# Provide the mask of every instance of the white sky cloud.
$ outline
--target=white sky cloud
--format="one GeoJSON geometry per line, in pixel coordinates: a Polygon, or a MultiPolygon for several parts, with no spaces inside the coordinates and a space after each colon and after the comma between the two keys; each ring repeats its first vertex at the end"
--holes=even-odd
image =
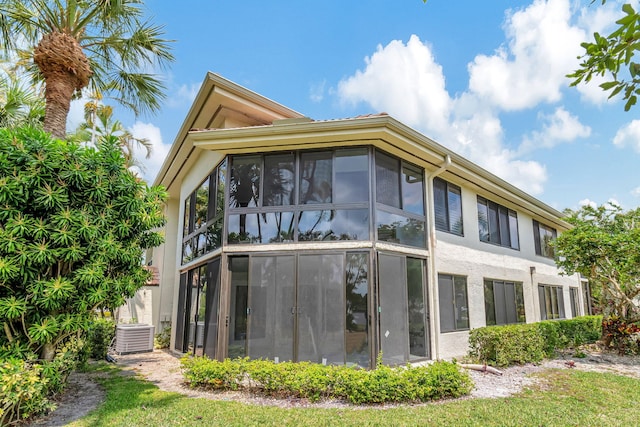
{"type": "Polygon", "coordinates": [[[587,198],[579,201],[578,203],[580,207],[585,206],[590,206],[594,208],[595,208],[598,206],[596,202],[587,198]]]}
{"type": "Polygon", "coordinates": [[[637,187],[630,192],[634,197],[639,197],[640,199],[640,186],[638,187],[637,187]]]}
{"type": "Polygon", "coordinates": [[[565,75],[575,69],[578,63],[577,58],[581,51],[580,43],[586,39],[584,31],[570,24],[571,13],[569,0],[535,0],[531,5],[508,16],[505,25],[505,31],[508,41],[507,45],[501,46],[492,56],[478,55],[469,66],[470,80],[469,84],[470,90],[487,101],[504,110],[518,110],[532,107],[541,102],[554,102],[561,99],[561,88],[569,83],[565,75]]]}
{"type": "Polygon", "coordinates": [[[311,85],[309,91],[309,97],[311,101],[316,103],[320,102],[324,99],[325,89],[327,83],[325,79],[324,81],[317,82],[311,85]]]}
{"type": "Polygon", "coordinates": [[[199,90],[201,86],[201,82],[196,82],[198,83],[183,84],[173,89],[172,93],[167,96],[165,102],[168,107],[177,108],[175,107],[189,106],[193,103],[199,90]]]}
{"type": "Polygon", "coordinates": [[[627,147],[631,147],[636,151],[640,153],[640,120],[634,120],[629,123],[618,130],[613,140],[614,145],[621,148],[627,147]]]}
{"type": "Polygon", "coordinates": [[[446,128],[451,104],[451,100],[445,88],[445,81],[441,66],[435,60],[430,47],[422,42],[417,36],[412,35],[406,45],[402,41],[394,40],[384,47],[379,45],[376,52],[370,57],[365,58],[366,64],[364,71],[357,70],[354,75],[341,81],[338,86],[338,93],[343,102],[355,104],[362,102],[366,102],[379,112],[389,112],[413,127],[420,125],[431,130],[441,131],[446,128]]]}
{"type": "Polygon", "coordinates": [[[172,144],[164,144],[162,140],[160,129],[152,124],[138,121],[129,129],[134,137],[139,138],[146,138],[152,143],[152,149],[150,158],[145,158],[146,154],[144,147],[134,147],[134,156],[139,160],[143,167],[143,170],[138,169],[137,172],[151,185],[169,152],[172,144]]]}
{"type": "Polygon", "coordinates": [[[558,107],[553,114],[539,114],[539,119],[543,122],[542,126],[542,130],[533,132],[525,137],[518,151],[521,153],[526,153],[538,148],[550,148],[560,143],[567,142],[571,142],[578,138],[588,138],[591,134],[591,127],[581,124],[578,118],[567,111],[562,107],[558,107]]]}

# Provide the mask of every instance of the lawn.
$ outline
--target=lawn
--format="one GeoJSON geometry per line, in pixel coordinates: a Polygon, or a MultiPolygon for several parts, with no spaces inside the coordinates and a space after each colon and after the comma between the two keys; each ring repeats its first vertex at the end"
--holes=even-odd
{"type": "Polygon", "coordinates": [[[415,406],[405,406],[389,408],[375,407],[347,409],[283,408],[248,405],[236,402],[189,398],[175,393],[164,392],[140,378],[119,376],[116,368],[102,365],[99,369],[106,372],[101,380],[107,391],[107,401],[95,412],[69,425],[74,427],[89,426],[202,426],[328,425],[387,426],[393,425],[482,426],[610,426],[637,425],[640,414],[640,380],[616,375],[572,370],[551,370],[542,374],[544,385],[534,390],[527,390],[514,397],[498,399],[470,399],[415,406]]]}

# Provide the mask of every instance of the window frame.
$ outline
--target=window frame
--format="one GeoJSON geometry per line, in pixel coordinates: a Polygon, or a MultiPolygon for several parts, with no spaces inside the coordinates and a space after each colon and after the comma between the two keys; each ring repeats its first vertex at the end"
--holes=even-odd
{"type": "Polygon", "coordinates": [[[485,312],[485,322],[487,326],[498,325],[519,324],[526,323],[526,307],[524,299],[524,291],[522,282],[497,279],[484,278],[483,285],[485,312]],[[514,290],[513,307],[513,312],[515,312],[515,322],[509,322],[508,319],[509,308],[507,304],[511,304],[507,297],[507,286],[513,286],[514,290]],[[505,304],[499,309],[503,309],[504,316],[498,316],[499,313],[496,301],[496,284],[502,285],[502,300],[505,304]],[[490,320],[489,313],[489,305],[493,305],[492,322],[490,320]],[[490,283],[491,287],[491,302],[488,298],[487,288],[490,283]],[[498,322],[499,318],[505,317],[506,322],[498,322]]]}
{"type": "Polygon", "coordinates": [[[462,201],[462,192],[460,187],[445,180],[439,177],[435,177],[433,180],[434,195],[433,193],[434,201],[434,218],[436,230],[441,231],[460,236],[464,236],[464,219],[462,201]],[[452,225],[451,220],[451,199],[450,194],[452,193],[457,194],[459,198],[460,226],[459,231],[456,231],[452,225]],[[438,223],[438,214],[436,194],[436,185],[444,185],[444,205],[442,210],[444,214],[443,222],[447,225],[443,226],[438,223]]]}
{"type": "Polygon", "coordinates": [[[557,237],[557,230],[554,228],[540,222],[534,219],[533,222],[534,242],[535,250],[536,255],[541,256],[552,259],[554,259],[554,251],[553,247],[547,244],[545,238],[550,235],[550,241],[554,241],[557,237]],[[544,229],[544,237],[542,232],[544,229]]]}
{"type": "Polygon", "coordinates": [[[541,320],[556,320],[567,319],[566,315],[564,301],[564,287],[560,285],[542,284],[538,283],[538,292],[540,307],[540,314],[541,320]],[[549,296],[549,307],[547,307],[547,293],[549,296]],[[555,303],[555,307],[551,306],[555,303]]]}
{"type": "Polygon", "coordinates": [[[520,250],[519,239],[519,228],[517,212],[479,195],[477,197],[477,204],[479,231],[479,241],[516,250],[520,250]],[[481,222],[481,205],[486,211],[486,237],[483,237],[481,222]],[[516,238],[516,242],[512,242],[514,235],[516,238]],[[492,225],[493,221],[496,224],[492,225]],[[515,223],[515,230],[513,229],[515,223]]]}
{"type": "Polygon", "coordinates": [[[468,289],[467,276],[458,275],[443,273],[438,273],[438,291],[439,313],[440,333],[446,333],[464,331],[470,330],[469,307],[468,289]],[[467,315],[465,319],[460,316],[462,310],[458,310],[456,287],[456,279],[463,281],[464,289],[464,305],[459,307],[465,307],[467,315]],[[442,308],[449,305],[449,302],[451,303],[451,315],[453,320],[450,324],[454,325],[452,329],[443,329],[443,314],[448,312],[442,308]],[[443,300],[444,293],[442,287],[451,285],[451,301],[444,301],[443,300]],[[446,278],[451,280],[450,284],[441,282],[441,280],[446,278]],[[466,319],[466,326],[462,327],[458,326],[460,321],[464,322],[466,319]]]}

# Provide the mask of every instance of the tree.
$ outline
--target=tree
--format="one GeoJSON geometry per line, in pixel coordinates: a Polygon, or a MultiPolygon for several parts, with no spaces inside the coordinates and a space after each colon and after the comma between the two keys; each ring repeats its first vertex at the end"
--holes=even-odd
{"type": "MultiPolygon", "coordinates": [[[[625,15],[615,22],[617,26],[613,32],[606,36],[595,33],[593,42],[587,42],[580,44],[585,50],[579,69],[566,77],[573,79],[571,85],[575,86],[583,82],[587,83],[595,76],[605,76],[611,73],[612,79],[599,85],[602,89],[610,92],[609,99],[620,94],[626,102],[624,108],[626,112],[637,102],[637,98],[640,94],[640,63],[634,61],[636,54],[640,49],[640,16],[630,4],[626,4],[621,7],[625,15]]],[[[602,0],[603,5],[607,0],[602,0]]]]}
{"type": "Polygon", "coordinates": [[[101,104],[97,98],[86,103],[84,111],[85,122],[80,125],[74,134],[69,136],[69,138],[95,146],[96,141],[106,137],[114,136],[118,139],[118,144],[124,156],[127,167],[136,166],[142,168],[142,166],[133,153],[136,146],[143,147],[146,151],[146,158],[150,157],[152,150],[152,143],[147,139],[134,137],[130,131],[124,128],[121,122],[113,119],[113,108],[109,106],[101,104]]]}
{"type": "Polygon", "coordinates": [[[617,205],[604,205],[597,208],[586,206],[571,214],[567,219],[574,227],[560,235],[554,243],[557,265],[568,274],[579,273],[589,279],[592,291],[603,312],[605,319],[612,318],[619,319],[628,324],[640,321],[640,224],[640,208],[625,212],[617,205]]]}
{"type": "Polygon", "coordinates": [[[99,149],[83,147],[79,143],[53,139],[45,132],[28,127],[14,130],[0,129],[0,325],[0,348],[14,353],[35,352],[43,359],[51,360],[57,346],[86,327],[96,308],[118,308],[145,283],[150,274],[142,265],[143,249],[160,245],[163,236],[155,230],[165,223],[161,207],[167,195],[162,188],[148,186],[127,169],[116,137],[108,136],[99,141],[99,149]]]}
{"type": "Polygon", "coordinates": [[[44,101],[39,95],[34,88],[29,87],[23,82],[13,73],[8,73],[5,75],[0,75],[0,128],[9,127],[15,127],[27,125],[41,126],[44,118],[44,101]]]}
{"type": "Polygon", "coordinates": [[[0,0],[0,48],[5,56],[16,55],[22,60],[17,63],[28,69],[36,78],[44,81],[46,105],[44,129],[59,139],[65,137],[66,123],[72,97],[87,86],[94,93],[107,94],[136,113],[157,111],[164,96],[164,86],[157,76],[146,71],[155,66],[162,66],[173,60],[169,40],[163,39],[163,29],[143,19],[142,0],[0,0]]]}

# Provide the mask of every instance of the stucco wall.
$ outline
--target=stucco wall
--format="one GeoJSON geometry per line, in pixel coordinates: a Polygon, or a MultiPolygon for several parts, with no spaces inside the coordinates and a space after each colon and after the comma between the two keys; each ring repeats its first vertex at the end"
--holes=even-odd
{"type": "MultiPolygon", "coordinates": [[[[484,300],[484,279],[506,280],[523,283],[526,318],[528,323],[541,320],[538,293],[538,284],[558,285],[563,287],[565,312],[567,317],[571,317],[569,286],[580,287],[579,276],[560,276],[553,260],[535,254],[532,217],[517,210],[520,251],[479,241],[476,193],[462,187],[464,236],[458,236],[444,232],[436,232],[435,266],[437,273],[467,276],[468,305],[471,329],[486,326],[484,300]]],[[[438,339],[438,358],[449,358],[463,356],[468,350],[468,331],[452,332],[439,334],[439,313],[433,319],[438,339]]],[[[436,283],[433,290],[436,307],[438,304],[436,283]]]]}

